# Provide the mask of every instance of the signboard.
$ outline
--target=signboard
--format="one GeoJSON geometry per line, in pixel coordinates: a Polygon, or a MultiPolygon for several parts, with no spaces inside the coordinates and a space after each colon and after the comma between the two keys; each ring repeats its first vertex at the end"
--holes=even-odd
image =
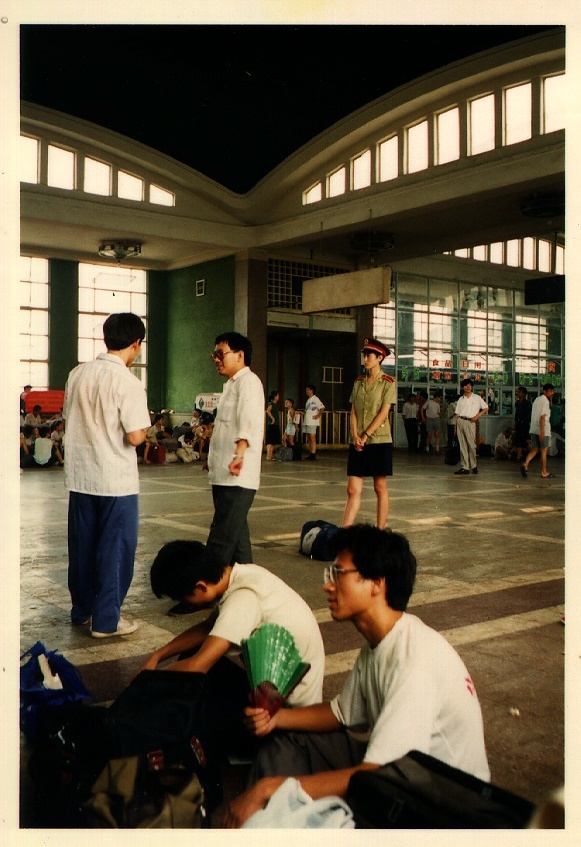
{"type": "Polygon", "coordinates": [[[374,305],[390,302],[391,267],[387,266],[375,268],[304,281],[302,292],[302,313],[313,313],[365,305],[374,305]]]}
{"type": "Polygon", "coordinates": [[[223,395],[221,393],[201,393],[196,396],[195,401],[195,407],[201,411],[213,412],[217,407],[223,395]]]}

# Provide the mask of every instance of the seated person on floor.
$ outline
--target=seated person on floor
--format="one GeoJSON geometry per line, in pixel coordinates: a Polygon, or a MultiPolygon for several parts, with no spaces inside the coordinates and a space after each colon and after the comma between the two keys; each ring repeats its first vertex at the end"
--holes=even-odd
{"type": "Polygon", "coordinates": [[[193,443],[194,441],[194,435],[190,430],[178,437],[179,446],[180,445],[176,451],[177,456],[179,460],[185,463],[190,463],[199,458],[198,453],[194,449],[193,443]]]}
{"type": "Polygon", "coordinates": [[[351,621],[367,641],[339,695],[329,702],[298,709],[282,709],[271,718],[264,709],[245,708],[247,728],[262,740],[253,763],[248,790],[230,803],[224,822],[227,827],[239,827],[255,812],[265,807],[273,793],[290,776],[296,777],[313,800],[334,794],[345,798],[351,774],[360,769],[373,769],[400,758],[414,748],[489,782],[490,776],[485,748],[481,710],[473,683],[459,655],[444,637],[405,611],[415,580],[416,560],[404,535],[366,525],[356,525],[341,529],[329,544],[336,563],[325,569],[325,590],[331,615],[335,621],[351,621]],[[349,727],[366,727],[370,734],[366,742],[356,739],[345,729],[349,727]]]}
{"type": "Polygon", "coordinates": [[[25,416],[24,421],[24,425],[29,425],[34,427],[38,427],[42,425],[42,410],[40,405],[35,405],[32,412],[30,412],[25,416]]]}
{"type": "Polygon", "coordinates": [[[514,456],[516,456],[517,449],[512,444],[511,440],[512,432],[512,428],[508,427],[503,432],[499,433],[495,440],[495,450],[494,455],[496,459],[510,459],[514,456]]]}
{"type": "Polygon", "coordinates": [[[35,439],[33,449],[29,449],[28,455],[21,459],[21,467],[48,467],[56,463],[63,464],[63,457],[57,445],[55,445],[50,436],[50,427],[42,425],[39,429],[39,436],[35,439]]]}
{"type": "Polygon", "coordinates": [[[303,661],[310,663],[311,667],[286,701],[292,706],[307,706],[321,701],[324,670],[324,647],[319,627],[308,604],[282,580],[263,567],[252,564],[225,566],[219,562],[209,548],[197,541],[177,540],[163,546],[154,560],[150,575],[153,592],[158,597],[166,596],[202,610],[212,608],[205,620],[190,627],[153,653],[140,670],[156,669],[161,661],[178,656],[178,660],[167,666],[170,671],[191,671],[207,673],[212,693],[226,694],[229,701],[229,717],[239,733],[247,735],[243,728],[243,710],[249,701],[249,685],[242,665],[230,660],[226,655],[239,654],[241,640],[249,637],[254,630],[265,623],[277,623],[290,631],[303,661]]]}
{"type": "Polygon", "coordinates": [[[144,450],[143,455],[143,460],[145,464],[151,464],[150,453],[157,451],[158,442],[161,443],[168,437],[165,431],[164,418],[164,414],[155,415],[153,425],[147,430],[144,450]]]}

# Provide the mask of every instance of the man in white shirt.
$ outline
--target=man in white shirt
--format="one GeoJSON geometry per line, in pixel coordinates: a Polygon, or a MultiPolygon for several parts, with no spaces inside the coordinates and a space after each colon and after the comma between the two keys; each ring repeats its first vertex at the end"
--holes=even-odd
{"type": "Polygon", "coordinates": [[[250,776],[252,786],[230,804],[224,823],[228,827],[238,827],[265,805],[287,777],[294,776],[313,800],[332,795],[345,797],[351,776],[356,770],[374,769],[403,756],[414,748],[488,782],[490,776],[483,735],[482,715],[474,685],[459,655],[444,637],[405,611],[415,580],[416,561],[405,536],[366,525],[354,525],[340,530],[330,543],[336,562],[325,570],[325,590],[331,615],[335,621],[352,621],[367,641],[342,689],[332,701],[308,707],[281,710],[272,717],[264,709],[246,708],[246,725],[253,734],[262,739],[250,776]],[[369,730],[367,742],[355,740],[345,729],[354,726],[369,730]]]}
{"type": "Polygon", "coordinates": [[[463,393],[457,401],[455,412],[455,432],[459,442],[461,457],[461,468],[453,473],[457,475],[464,475],[469,473],[478,474],[476,451],[476,422],[484,414],[488,413],[488,406],[484,399],[473,392],[473,381],[468,378],[461,382],[463,393]]]}
{"type": "Polygon", "coordinates": [[[498,434],[495,440],[495,450],[494,457],[497,459],[511,459],[516,452],[516,448],[511,444],[512,428],[508,427],[502,432],[498,434]]]}
{"type": "Polygon", "coordinates": [[[252,553],[247,516],[259,486],[264,432],[264,389],[258,376],[250,370],[252,345],[249,339],[235,332],[228,332],[217,336],[215,343],[215,351],[211,354],[220,375],[228,378],[217,411],[208,456],[209,476],[215,510],[207,543],[224,565],[252,562],[252,553]]]}
{"type": "Polygon", "coordinates": [[[161,662],[177,656],[178,660],[167,666],[169,671],[187,671],[207,674],[208,687],[213,697],[227,745],[249,738],[243,726],[243,711],[249,700],[249,686],[246,673],[238,662],[229,660],[234,655],[239,655],[242,640],[248,638],[254,630],[266,623],[275,623],[286,628],[291,633],[303,661],[311,667],[286,700],[289,706],[307,706],[321,701],[324,672],[324,648],[320,629],[308,604],[282,580],[263,567],[248,563],[227,565],[219,561],[209,546],[190,540],[176,540],[164,545],[158,553],[151,568],[150,578],[154,594],[178,599],[196,611],[212,609],[205,620],[189,628],[152,653],[140,670],[155,670],[161,662]]]}
{"type": "Polygon", "coordinates": [[[138,355],[146,329],[140,318],[132,313],[117,313],[109,316],[102,327],[107,353],[100,354],[96,360],[78,365],[69,375],[65,389],[63,416],[66,420],[67,458],[65,465],[65,486],[69,491],[68,534],[69,565],[68,584],[72,602],[71,621],[75,624],[91,623],[92,636],[96,638],[131,634],[138,626],[120,617],[120,609],[132,580],[138,531],[138,502],[139,480],[135,447],[143,443],[150,420],[146,395],[142,382],[128,370],[138,355]]]}
{"type": "Polygon", "coordinates": [[[521,475],[525,478],[527,477],[529,464],[540,450],[541,472],[541,478],[554,478],[554,474],[547,471],[547,455],[551,437],[550,415],[551,409],[551,400],[554,394],[554,386],[548,383],[542,386],[542,394],[536,398],[532,405],[530,429],[531,449],[521,467],[521,475]]]}
{"type": "Polygon", "coordinates": [[[425,451],[429,454],[432,435],[434,438],[435,452],[440,453],[440,406],[442,397],[441,392],[437,391],[433,396],[424,403],[421,413],[424,422],[426,426],[427,438],[425,451]]]}
{"type": "Polygon", "coordinates": [[[307,401],[305,407],[303,427],[303,433],[307,435],[309,454],[304,461],[316,461],[316,434],[321,421],[321,415],[325,408],[322,402],[316,395],[316,387],[313,383],[306,386],[307,401]]]}
{"type": "Polygon", "coordinates": [[[418,407],[414,393],[410,393],[402,409],[402,419],[404,423],[408,445],[408,452],[416,452],[418,443],[418,407]]]}

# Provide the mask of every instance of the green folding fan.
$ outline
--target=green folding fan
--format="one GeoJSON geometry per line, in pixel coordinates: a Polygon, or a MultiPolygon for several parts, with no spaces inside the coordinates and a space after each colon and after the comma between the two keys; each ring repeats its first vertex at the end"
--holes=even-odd
{"type": "Polygon", "coordinates": [[[277,712],[295,687],[310,668],[310,664],[303,662],[291,633],[283,627],[276,624],[264,624],[253,632],[249,638],[242,640],[241,649],[251,690],[251,701],[254,706],[266,709],[271,716],[277,712]]]}

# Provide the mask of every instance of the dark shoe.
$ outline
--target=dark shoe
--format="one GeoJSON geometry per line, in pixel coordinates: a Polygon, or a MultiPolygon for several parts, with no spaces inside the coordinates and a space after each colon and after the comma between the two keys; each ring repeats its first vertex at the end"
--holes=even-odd
{"type": "Polygon", "coordinates": [[[520,471],[523,478],[527,478],[528,474],[528,469],[523,465],[521,465],[520,471]]]}
{"type": "Polygon", "coordinates": [[[478,474],[478,468],[476,467],[472,469],[472,474],[478,474]]]}
{"type": "Polygon", "coordinates": [[[311,453],[303,460],[306,461],[315,461],[316,459],[316,455],[312,453],[311,453]]]}
{"type": "Polygon", "coordinates": [[[454,472],[455,475],[467,475],[470,473],[469,470],[462,468],[457,471],[454,472]]]}
{"type": "Polygon", "coordinates": [[[174,606],[169,609],[166,613],[167,616],[179,616],[196,613],[197,609],[193,606],[185,602],[180,602],[174,606]]]}

